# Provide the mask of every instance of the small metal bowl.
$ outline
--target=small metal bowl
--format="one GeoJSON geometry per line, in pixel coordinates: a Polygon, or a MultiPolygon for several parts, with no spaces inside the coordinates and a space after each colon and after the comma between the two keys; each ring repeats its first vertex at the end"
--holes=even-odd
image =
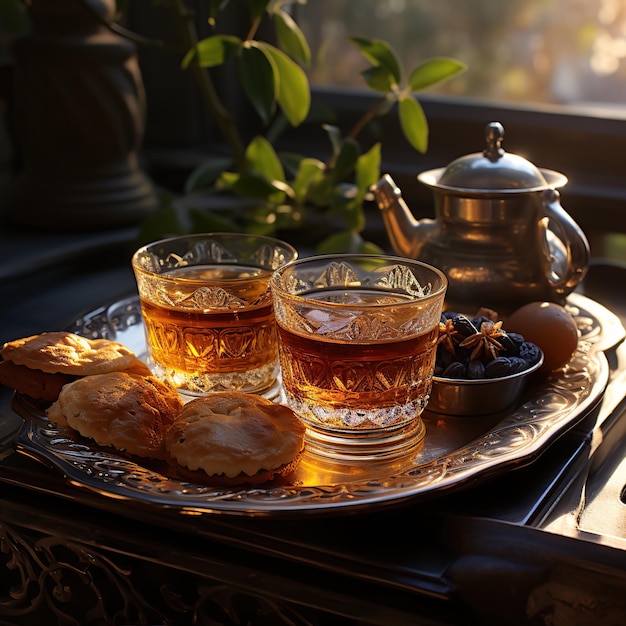
{"type": "Polygon", "coordinates": [[[542,352],[539,361],[529,368],[523,371],[503,377],[484,379],[458,379],[434,377],[429,401],[427,407],[427,411],[456,416],[468,416],[487,415],[501,412],[518,402],[529,383],[533,375],[543,364],[543,354],[542,352]]]}

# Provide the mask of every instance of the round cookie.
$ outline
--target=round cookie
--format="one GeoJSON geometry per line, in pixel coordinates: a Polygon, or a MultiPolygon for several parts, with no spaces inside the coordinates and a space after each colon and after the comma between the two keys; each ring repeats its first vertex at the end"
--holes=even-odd
{"type": "Polygon", "coordinates": [[[0,364],[0,383],[8,387],[13,389],[19,393],[48,403],[57,399],[61,389],[64,385],[77,379],[76,375],[57,373],[47,373],[40,370],[35,370],[22,365],[19,365],[11,361],[2,361],[0,364]]]}
{"type": "Polygon", "coordinates": [[[81,378],[63,387],[56,402],[49,407],[47,414],[50,421],[61,427],[68,426],[102,446],[112,446],[121,452],[142,457],[158,459],[165,459],[164,435],[167,429],[180,413],[183,404],[176,391],[152,376],[143,376],[121,372],[110,372],[81,378]]]}
{"type": "Polygon", "coordinates": [[[49,373],[61,373],[82,376],[86,376],[124,370],[131,368],[140,373],[141,368],[148,375],[147,367],[137,357],[132,350],[122,344],[106,339],[90,339],[65,331],[54,331],[19,339],[5,343],[0,352],[3,359],[19,365],[49,373]]]}
{"type": "Polygon", "coordinates": [[[303,451],[305,427],[291,409],[256,395],[239,392],[216,392],[188,403],[166,433],[165,444],[167,453],[183,470],[182,475],[191,478],[204,479],[209,478],[216,482],[229,485],[246,484],[258,484],[290,473],[295,467],[303,451]],[[186,474],[185,469],[192,473],[186,474]]]}
{"type": "Polygon", "coordinates": [[[66,384],[80,377],[115,371],[122,371],[147,376],[151,374],[149,368],[128,348],[122,344],[105,339],[90,339],[64,331],[55,331],[7,342],[0,350],[0,355],[3,359],[0,363],[0,383],[7,386],[24,395],[49,403],[56,400],[62,387],[66,384]]]}

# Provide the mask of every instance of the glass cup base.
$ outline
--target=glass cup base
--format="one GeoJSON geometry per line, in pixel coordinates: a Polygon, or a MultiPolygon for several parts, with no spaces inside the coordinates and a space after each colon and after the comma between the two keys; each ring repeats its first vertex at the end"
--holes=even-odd
{"type": "Polygon", "coordinates": [[[333,462],[340,463],[385,462],[392,461],[415,454],[421,449],[426,432],[426,427],[420,416],[397,427],[376,428],[357,430],[327,429],[320,425],[313,426],[306,422],[305,442],[309,453],[333,462]]]}
{"type": "Polygon", "coordinates": [[[188,374],[172,368],[166,368],[148,356],[148,364],[154,376],[177,390],[181,395],[189,398],[196,397],[202,397],[214,392],[233,391],[262,395],[271,399],[276,398],[280,392],[280,384],[276,376],[277,365],[272,363],[253,370],[241,372],[214,374],[188,374]]]}

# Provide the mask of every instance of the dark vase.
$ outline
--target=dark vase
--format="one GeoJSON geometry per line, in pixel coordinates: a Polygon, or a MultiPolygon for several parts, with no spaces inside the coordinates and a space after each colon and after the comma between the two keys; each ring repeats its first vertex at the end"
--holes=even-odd
{"type": "Polygon", "coordinates": [[[111,19],[114,13],[115,0],[33,0],[29,9],[32,26],[31,33],[15,42],[13,49],[15,64],[14,119],[19,170],[5,209],[5,217],[12,222],[46,230],[67,231],[107,229],[135,225],[156,208],[157,200],[152,184],[140,166],[139,153],[145,128],[145,95],[134,44],[110,31],[98,18],[111,19]]]}

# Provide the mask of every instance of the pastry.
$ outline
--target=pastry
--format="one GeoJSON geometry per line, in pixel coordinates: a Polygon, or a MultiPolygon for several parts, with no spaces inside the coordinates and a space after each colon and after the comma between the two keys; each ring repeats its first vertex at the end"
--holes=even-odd
{"type": "Polygon", "coordinates": [[[62,428],[69,426],[83,436],[92,439],[100,446],[111,446],[125,454],[154,459],[165,459],[164,434],[183,408],[183,404],[177,392],[154,377],[122,372],[112,372],[82,377],[64,386],[57,399],[47,410],[48,420],[62,428]]]}
{"type": "Polygon", "coordinates": [[[58,373],[49,373],[39,370],[31,369],[25,366],[16,364],[11,361],[2,361],[0,364],[0,383],[15,390],[19,393],[48,403],[54,401],[58,396],[62,387],[66,384],[79,378],[73,375],[58,373]]]}
{"type": "Polygon", "coordinates": [[[3,361],[0,365],[0,383],[10,387],[23,394],[48,402],[55,401],[63,385],[80,377],[116,371],[126,371],[144,375],[150,375],[150,370],[130,349],[119,343],[106,339],[90,339],[65,331],[55,331],[32,336],[5,343],[0,352],[3,361]]]}
{"type": "Polygon", "coordinates": [[[288,475],[295,469],[304,448],[304,426],[291,409],[256,395],[237,392],[216,392],[204,397],[195,399],[186,404],[182,412],[170,427],[165,437],[166,451],[170,458],[178,467],[178,474],[184,478],[228,485],[257,484],[288,475]]]}

